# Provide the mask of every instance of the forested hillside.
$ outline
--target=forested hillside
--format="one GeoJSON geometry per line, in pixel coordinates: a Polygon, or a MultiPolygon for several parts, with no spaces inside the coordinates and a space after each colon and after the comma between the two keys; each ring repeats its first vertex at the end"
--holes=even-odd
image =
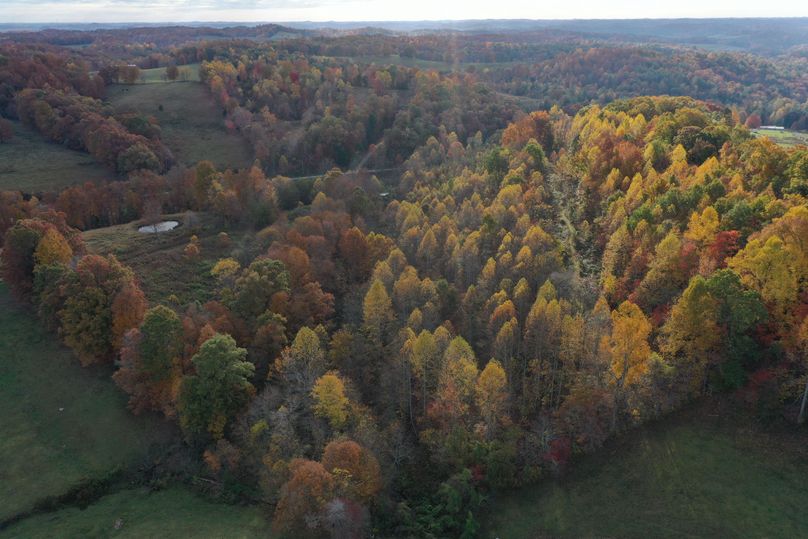
{"type": "Polygon", "coordinates": [[[236,41],[233,30],[181,44],[160,40],[161,30],[148,29],[148,52],[126,42],[102,55],[93,48],[119,34],[106,31],[86,49],[62,49],[51,31],[21,44],[0,44],[0,112],[52,141],[89,154],[116,178],[54,190],[0,192],[1,279],[86,366],[105,366],[134,414],[159,415],[178,427],[189,458],[165,473],[221,501],[258,505],[276,533],[286,536],[476,537],[488,497],[554,477],[611,439],[710,395],[723,395],[751,417],[782,421],[795,429],[804,420],[808,369],[808,146],[783,146],[749,131],[764,121],[805,129],[808,115],[804,57],[764,57],[600,42],[567,36],[542,41],[470,34],[451,42],[439,35],[304,37],[268,43],[252,34],[236,41]],[[252,165],[226,170],[209,161],[178,165],[154,115],[173,105],[160,100],[125,115],[104,99],[111,85],[203,85],[214,101],[223,129],[250,144],[252,165]],[[162,81],[141,81],[141,67],[166,68],[162,81]],[[179,69],[198,62],[199,81],[179,80],[179,69]],[[142,233],[165,219],[178,228],[152,235],[142,233]]]}

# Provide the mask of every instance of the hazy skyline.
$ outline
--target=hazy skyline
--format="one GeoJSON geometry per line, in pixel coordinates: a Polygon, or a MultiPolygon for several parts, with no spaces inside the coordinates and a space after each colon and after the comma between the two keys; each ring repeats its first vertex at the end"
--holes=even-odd
{"type": "Polygon", "coordinates": [[[496,2],[409,0],[405,2],[389,0],[174,0],[2,0],[0,7],[0,23],[83,22],[151,22],[232,21],[236,22],[329,21],[368,21],[472,19],[599,19],[749,17],[808,17],[808,2],[791,0],[769,3],[749,0],[729,1],[682,0],[664,5],[628,0],[597,2],[577,0],[548,4],[527,0],[501,0],[496,2]]]}

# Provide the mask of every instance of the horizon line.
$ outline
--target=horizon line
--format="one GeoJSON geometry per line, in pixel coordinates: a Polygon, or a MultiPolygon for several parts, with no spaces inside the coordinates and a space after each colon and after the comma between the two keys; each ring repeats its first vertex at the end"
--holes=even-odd
{"type": "Polygon", "coordinates": [[[606,22],[627,21],[679,21],[702,20],[781,20],[808,19],[808,15],[797,15],[793,16],[722,16],[718,17],[710,16],[654,17],[584,18],[475,18],[453,19],[440,18],[432,19],[387,19],[365,20],[308,19],[266,20],[253,21],[236,19],[194,20],[172,21],[168,20],[150,21],[128,21],[124,20],[96,21],[34,21],[8,22],[0,21],[0,25],[9,26],[43,25],[54,24],[87,25],[121,24],[134,25],[140,24],[147,25],[158,25],[181,26],[187,24],[214,24],[225,23],[256,26],[264,24],[277,24],[275,25],[308,23],[315,24],[363,24],[406,23],[410,24],[423,23],[494,22],[581,22],[602,21],[606,22]]]}

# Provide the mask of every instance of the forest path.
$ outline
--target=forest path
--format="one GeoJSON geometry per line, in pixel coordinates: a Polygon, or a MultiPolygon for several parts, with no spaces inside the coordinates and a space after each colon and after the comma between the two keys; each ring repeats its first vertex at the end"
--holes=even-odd
{"type": "Polygon", "coordinates": [[[553,207],[557,213],[558,234],[561,239],[566,253],[577,275],[582,276],[581,258],[576,247],[577,231],[570,218],[572,206],[576,203],[575,194],[577,190],[577,181],[557,172],[551,166],[546,176],[546,182],[552,197],[553,207]]]}

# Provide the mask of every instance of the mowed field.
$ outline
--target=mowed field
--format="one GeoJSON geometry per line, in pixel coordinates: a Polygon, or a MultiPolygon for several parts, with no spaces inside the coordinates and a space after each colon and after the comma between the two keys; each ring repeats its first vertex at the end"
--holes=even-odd
{"type": "Polygon", "coordinates": [[[244,231],[234,232],[229,246],[222,245],[218,237],[220,229],[213,218],[204,214],[195,214],[189,219],[197,224],[190,227],[187,214],[163,215],[164,220],[176,220],[182,225],[171,231],[155,234],[138,233],[138,223],[132,223],[86,231],[82,235],[89,250],[97,254],[113,254],[121,261],[132,268],[139,279],[141,286],[150,302],[168,303],[173,294],[182,305],[195,301],[204,302],[210,300],[216,292],[216,283],[209,271],[220,258],[231,256],[245,238],[244,231]],[[183,252],[193,234],[199,238],[200,256],[194,259],[188,259],[183,252]]]}
{"type": "Polygon", "coordinates": [[[808,132],[789,130],[768,130],[756,129],[751,132],[758,137],[764,136],[768,137],[773,141],[780,145],[787,147],[792,147],[798,145],[808,145],[808,132]]]}
{"type": "Polygon", "coordinates": [[[144,462],[152,451],[157,451],[176,437],[176,429],[155,416],[134,416],[126,408],[126,397],[110,380],[111,369],[102,368],[83,369],[71,352],[59,344],[55,336],[46,332],[29,309],[18,304],[11,298],[5,285],[0,284],[0,426],[0,522],[32,508],[38,502],[49,497],[61,496],[85,481],[105,479],[116,470],[129,468],[144,462]]]}
{"type": "Polygon", "coordinates": [[[214,102],[206,88],[200,82],[173,82],[165,83],[122,85],[111,85],[107,91],[107,99],[118,112],[137,112],[156,118],[162,130],[162,139],[171,150],[179,163],[191,166],[202,160],[209,160],[220,167],[242,168],[252,164],[252,153],[247,142],[238,134],[228,132],[224,125],[222,111],[214,102]]]}
{"type": "Polygon", "coordinates": [[[31,517],[0,532],[0,536],[17,539],[61,538],[66,539],[105,538],[154,539],[181,539],[197,537],[215,539],[270,538],[267,523],[258,508],[234,506],[212,503],[196,496],[181,487],[175,487],[151,493],[147,489],[125,490],[103,497],[85,509],[73,507],[31,517]]]}
{"type": "Polygon", "coordinates": [[[700,407],[682,413],[618,440],[599,452],[574,463],[569,475],[559,480],[547,479],[543,484],[493,499],[482,537],[510,539],[552,537],[619,537],[623,538],[668,537],[808,537],[808,490],[804,486],[808,473],[808,444],[805,436],[761,432],[758,426],[725,418],[724,414],[700,407]]]}
{"type": "MultiPolygon", "coordinates": [[[[153,84],[154,83],[170,83],[165,76],[166,68],[164,67],[149,69],[140,69],[140,77],[137,83],[153,84]]],[[[178,66],[180,75],[176,81],[194,81],[198,82],[200,80],[199,76],[200,64],[196,63],[180,66],[178,66]]]]}
{"type": "Polygon", "coordinates": [[[13,122],[14,138],[9,142],[0,144],[0,190],[18,190],[28,193],[35,193],[56,191],[73,184],[115,178],[114,173],[98,163],[87,153],[71,150],[61,145],[49,142],[33,130],[24,126],[19,122],[13,122]]]}

